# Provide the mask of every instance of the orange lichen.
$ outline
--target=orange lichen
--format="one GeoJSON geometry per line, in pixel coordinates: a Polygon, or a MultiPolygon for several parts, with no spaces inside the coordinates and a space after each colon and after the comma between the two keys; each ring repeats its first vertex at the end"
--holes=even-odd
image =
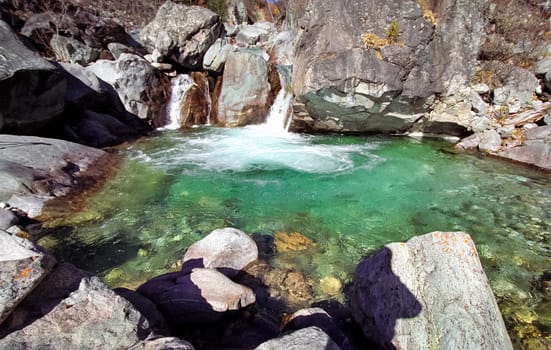
{"type": "Polygon", "coordinates": [[[25,279],[29,277],[32,271],[31,267],[28,267],[24,269],[20,271],[19,271],[18,275],[15,278],[15,280],[25,279]]]}

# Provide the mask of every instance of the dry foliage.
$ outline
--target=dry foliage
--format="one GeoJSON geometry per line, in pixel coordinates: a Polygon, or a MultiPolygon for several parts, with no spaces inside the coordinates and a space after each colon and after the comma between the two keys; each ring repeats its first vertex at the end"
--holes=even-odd
{"type": "Polygon", "coordinates": [[[431,8],[431,7],[428,0],[417,0],[417,1],[421,8],[423,13],[423,17],[425,21],[429,23],[433,26],[437,26],[437,20],[436,16],[431,8]]]}

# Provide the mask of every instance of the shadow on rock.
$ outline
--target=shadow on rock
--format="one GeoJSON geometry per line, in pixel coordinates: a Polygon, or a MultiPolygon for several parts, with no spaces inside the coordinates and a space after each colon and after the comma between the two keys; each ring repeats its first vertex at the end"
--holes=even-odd
{"type": "Polygon", "coordinates": [[[408,288],[392,270],[391,266],[392,254],[391,250],[385,247],[372,256],[362,261],[356,269],[351,301],[352,311],[356,320],[359,324],[368,340],[381,349],[396,349],[392,342],[395,335],[395,327],[398,320],[405,318],[413,318],[421,313],[422,305],[408,288]]]}

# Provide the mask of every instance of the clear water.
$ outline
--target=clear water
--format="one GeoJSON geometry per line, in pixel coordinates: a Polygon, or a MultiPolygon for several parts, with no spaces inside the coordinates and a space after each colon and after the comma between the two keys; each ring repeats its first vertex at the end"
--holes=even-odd
{"type": "Polygon", "coordinates": [[[112,286],[134,286],[173,267],[188,246],[216,228],[234,226],[250,234],[273,235],[277,231],[298,232],[317,242],[317,249],[309,253],[263,256],[276,266],[289,267],[303,272],[315,282],[329,276],[346,284],[360,258],[389,242],[404,241],[413,236],[438,230],[470,232],[474,239],[512,335],[526,344],[550,339],[549,303],[533,285],[542,272],[551,269],[550,235],[551,225],[551,183],[550,176],[494,160],[445,152],[447,144],[403,138],[310,136],[272,132],[262,127],[223,129],[205,127],[186,131],[171,131],[137,142],[122,152],[126,158],[115,178],[88,201],[85,210],[72,216],[65,224],[71,227],[70,232],[47,238],[44,242],[62,258],[101,275],[112,286]]]}

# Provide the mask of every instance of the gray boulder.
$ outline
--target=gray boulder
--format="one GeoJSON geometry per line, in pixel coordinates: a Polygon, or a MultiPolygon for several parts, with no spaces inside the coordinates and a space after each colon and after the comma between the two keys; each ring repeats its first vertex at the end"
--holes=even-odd
{"type": "Polygon", "coordinates": [[[492,152],[496,152],[500,150],[502,146],[501,137],[499,133],[495,130],[488,130],[482,133],[480,142],[478,146],[480,151],[489,153],[492,152]]]}
{"type": "Polygon", "coordinates": [[[511,67],[504,86],[494,89],[493,94],[493,100],[494,104],[508,107],[508,113],[516,113],[523,109],[532,108],[533,95],[539,87],[539,80],[528,70],[518,67],[511,67]]]}
{"type": "Polygon", "coordinates": [[[515,147],[506,149],[496,154],[499,156],[513,161],[530,165],[547,170],[551,170],[551,146],[549,142],[541,141],[535,141],[515,147]]]}
{"type": "Polygon", "coordinates": [[[52,64],[41,58],[39,54],[29,50],[18,38],[8,25],[0,20],[0,131],[12,133],[29,133],[34,132],[50,122],[63,111],[65,106],[64,101],[66,82],[62,75],[52,64]]]}
{"type": "Polygon", "coordinates": [[[177,338],[173,337],[160,337],[162,338],[149,339],[142,341],[127,350],[195,350],[192,344],[182,339],[177,338]]]}
{"type": "Polygon", "coordinates": [[[173,330],[191,324],[207,323],[219,320],[226,311],[238,310],[255,302],[255,296],[252,290],[248,288],[233,282],[227,277],[216,270],[196,268],[190,274],[176,273],[171,273],[157,277],[140,286],[137,291],[155,303],[173,330]]]}
{"type": "Polygon", "coordinates": [[[117,92],[120,99],[128,111],[140,117],[149,121],[155,127],[163,126],[166,122],[166,103],[168,102],[170,94],[170,81],[163,73],[156,69],[147,61],[139,56],[132,54],[122,53],[116,61],[99,60],[86,68],[102,80],[110,84],[117,92]]]}
{"type": "Polygon", "coordinates": [[[38,215],[45,201],[68,193],[70,189],[79,184],[79,178],[84,175],[95,177],[100,175],[103,170],[98,170],[109,158],[104,151],[73,143],[54,139],[25,136],[0,135],[0,179],[0,200],[8,203],[26,212],[32,217],[38,215]]]}
{"type": "Polygon", "coordinates": [[[18,224],[19,220],[18,216],[12,211],[8,209],[0,209],[0,230],[6,230],[12,226],[18,224]]]}
{"type": "Polygon", "coordinates": [[[68,263],[62,263],[57,265],[44,279],[17,307],[6,320],[2,325],[0,332],[0,339],[8,334],[25,327],[47,314],[59,304],[63,299],[67,298],[70,294],[78,289],[80,284],[83,279],[93,277],[90,273],[83,271],[68,263]]]}
{"type": "Polygon", "coordinates": [[[183,265],[182,269],[184,273],[188,272],[197,267],[202,268],[206,268],[217,269],[230,277],[236,274],[246,266],[258,258],[258,249],[256,243],[246,233],[234,228],[225,228],[214,230],[204,238],[190,246],[183,257],[183,265]]]}
{"type": "Polygon", "coordinates": [[[234,46],[228,43],[225,39],[219,38],[210,47],[206,52],[203,59],[203,67],[204,69],[216,72],[221,72],[227,59],[228,53],[234,49],[234,46]]]}
{"type": "Polygon", "coordinates": [[[218,123],[224,126],[229,126],[233,127],[261,123],[265,120],[276,93],[272,92],[272,87],[270,83],[270,67],[267,61],[267,55],[264,51],[248,49],[239,49],[228,54],[224,71],[221,90],[218,100],[218,123]]]}
{"type": "Polygon", "coordinates": [[[99,56],[99,52],[83,43],[73,38],[63,36],[55,34],[50,41],[50,45],[55,54],[58,61],[73,63],[76,63],[84,66],[97,60],[99,56]]]}
{"type": "Polygon", "coordinates": [[[310,327],[301,329],[276,339],[269,340],[256,347],[255,350],[279,350],[283,349],[302,350],[340,350],[341,348],[325,333],[320,329],[316,327],[310,327]]]}
{"type": "Polygon", "coordinates": [[[422,9],[418,1],[404,0],[390,2],[378,0],[362,1],[332,1],[312,0],[299,23],[304,28],[298,42],[293,74],[293,89],[298,101],[306,106],[310,118],[300,117],[291,125],[292,129],[309,131],[322,130],[342,132],[403,132],[408,130],[428,111],[436,94],[452,94],[467,82],[473,74],[485,22],[483,14],[488,2],[471,0],[454,0],[444,7],[422,9]],[[391,18],[397,21],[400,34],[397,43],[385,42],[391,18]],[[436,24],[424,18],[423,10],[432,10],[436,15],[436,24]],[[383,44],[375,40],[362,40],[363,34],[366,39],[379,38],[383,44]]]}
{"type": "Polygon", "coordinates": [[[147,321],[128,301],[117,295],[105,285],[96,277],[82,278],[78,289],[65,298],[48,313],[21,330],[11,333],[0,341],[0,347],[8,349],[120,349],[128,349],[149,334],[150,330],[147,321]]]}
{"type": "Polygon", "coordinates": [[[153,21],[143,28],[140,34],[142,41],[150,51],[156,51],[165,60],[171,60],[180,64],[189,69],[198,69],[202,67],[203,57],[209,48],[221,34],[222,26],[219,16],[213,12],[205,8],[197,6],[189,6],[168,0],[160,7],[153,21]]]}
{"type": "Polygon", "coordinates": [[[551,72],[551,57],[547,56],[537,61],[534,65],[534,72],[537,74],[547,74],[545,73],[551,72]]]}
{"type": "Polygon", "coordinates": [[[258,22],[251,25],[243,25],[240,29],[236,36],[236,45],[243,47],[249,47],[257,45],[264,47],[269,47],[274,40],[277,33],[277,30],[274,24],[270,22],[258,22]]]}
{"type": "Polygon", "coordinates": [[[351,299],[351,308],[353,316],[367,338],[375,343],[382,349],[426,349],[431,348],[454,349],[513,349],[495,299],[481,265],[474,243],[468,234],[461,232],[435,232],[412,238],[406,243],[391,243],[360,263],[356,268],[351,299]]]}
{"type": "Polygon", "coordinates": [[[3,281],[0,285],[0,324],[7,318],[14,309],[42,280],[51,270],[55,264],[55,259],[28,240],[14,236],[0,229],[0,281],[3,281]]]}

